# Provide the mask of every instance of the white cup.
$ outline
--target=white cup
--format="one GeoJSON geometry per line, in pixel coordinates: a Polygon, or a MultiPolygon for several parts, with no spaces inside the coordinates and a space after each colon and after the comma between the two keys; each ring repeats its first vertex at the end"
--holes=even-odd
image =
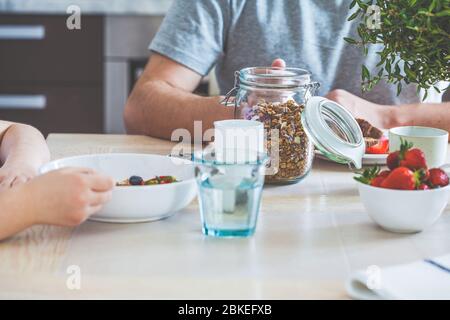
{"type": "Polygon", "coordinates": [[[426,158],[427,164],[429,168],[435,168],[440,167],[447,163],[448,151],[448,138],[449,136],[447,131],[439,129],[427,127],[411,126],[406,126],[402,127],[397,127],[389,130],[389,134],[390,152],[396,151],[400,149],[401,139],[405,140],[412,143],[414,147],[421,149],[424,153],[426,158]]]}
{"type": "Polygon", "coordinates": [[[217,160],[226,163],[240,163],[255,162],[258,158],[258,154],[264,152],[264,127],[262,122],[247,120],[224,120],[214,122],[215,130],[215,141],[214,143],[217,160]]]}
{"type": "MultiPolygon", "coordinates": [[[[214,149],[217,162],[229,164],[240,164],[256,162],[260,153],[264,152],[264,127],[262,122],[237,119],[239,120],[226,120],[214,122],[215,132],[214,149]]],[[[228,181],[230,188],[226,190],[220,195],[221,199],[216,199],[216,203],[222,203],[224,212],[235,212],[236,196],[235,188],[242,183],[242,177],[249,168],[238,166],[234,168],[228,168],[229,181],[228,181]]]]}

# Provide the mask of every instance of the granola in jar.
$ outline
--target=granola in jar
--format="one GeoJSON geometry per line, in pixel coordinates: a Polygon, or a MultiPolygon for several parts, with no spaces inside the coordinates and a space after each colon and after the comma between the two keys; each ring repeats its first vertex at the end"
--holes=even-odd
{"type": "Polygon", "coordinates": [[[313,158],[314,147],[304,130],[301,123],[301,116],[304,106],[296,103],[293,99],[283,103],[272,103],[261,100],[247,113],[246,118],[253,120],[257,120],[263,122],[265,130],[267,134],[266,145],[267,152],[271,157],[271,164],[275,174],[266,176],[266,181],[270,182],[285,181],[283,182],[297,181],[299,177],[304,177],[309,171],[311,167],[313,158]],[[278,152],[271,152],[278,142],[278,152]],[[273,158],[278,156],[278,160],[273,158]]]}
{"type": "Polygon", "coordinates": [[[311,73],[306,70],[297,68],[251,67],[235,72],[235,86],[226,97],[223,104],[228,105],[233,93],[236,93],[233,103],[235,110],[235,118],[260,121],[264,124],[266,137],[266,150],[270,158],[269,166],[266,171],[266,179],[267,183],[284,184],[297,182],[303,179],[311,169],[314,153],[313,143],[308,137],[302,126],[302,112],[307,102],[314,94],[320,84],[311,80],[311,73]]]}

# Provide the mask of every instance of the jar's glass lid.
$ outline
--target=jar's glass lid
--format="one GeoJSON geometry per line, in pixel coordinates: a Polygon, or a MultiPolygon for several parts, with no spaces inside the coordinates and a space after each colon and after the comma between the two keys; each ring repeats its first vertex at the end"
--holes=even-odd
{"type": "Polygon", "coordinates": [[[352,115],[342,106],[328,99],[321,97],[311,97],[308,101],[302,114],[302,124],[306,133],[323,155],[332,160],[339,163],[352,164],[359,170],[362,166],[362,158],[365,152],[365,143],[362,132],[358,124],[352,115]]]}

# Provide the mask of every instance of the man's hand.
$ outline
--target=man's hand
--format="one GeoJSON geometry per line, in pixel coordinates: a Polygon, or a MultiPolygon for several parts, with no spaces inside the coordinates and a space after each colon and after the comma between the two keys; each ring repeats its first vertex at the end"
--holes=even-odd
{"type": "MultiPolygon", "coordinates": [[[[363,99],[342,89],[336,89],[329,92],[325,97],[336,102],[344,107],[356,118],[361,118],[367,120],[376,127],[384,129],[400,126],[421,126],[439,128],[450,132],[450,102],[436,103],[422,103],[398,105],[394,106],[377,104],[363,99]]],[[[286,68],[286,62],[282,59],[275,59],[272,64],[272,67],[286,68]]]]}
{"type": "Polygon", "coordinates": [[[272,63],[272,67],[285,68],[286,68],[286,62],[282,59],[279,58],[275,59],[272,63]]]}
{"type": "Polygon", "coordinates": [[[344,90],[337,89],[329,92],[325,97],[331,100],[336,102],[346,108],[355,118],[359,118],[367,120],[376,127],[381,128],[389,128],[393,126],[392,107],[383,105],[376,104],[363,99],[344,90]]]}
{"type": "MultiPolygon", "coordinates": [[[[325,97],[336,102],[344,107],[349,111],[350,111],[355,118],[360,118],[368,120],[375,126],[381,128],[389,128],[392,124],[390,108],[388,106],[380,105],[367,101],[344,90],[338,89],[329,92],[325,97]]],[[[272,62],[272,67],[286,68],[286,62],[282,59],[278,58],[272,62]]]]}

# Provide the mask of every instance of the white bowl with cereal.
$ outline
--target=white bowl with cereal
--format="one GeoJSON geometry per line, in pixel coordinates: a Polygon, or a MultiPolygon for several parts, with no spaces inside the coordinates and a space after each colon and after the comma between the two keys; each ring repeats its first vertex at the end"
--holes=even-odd
{"type": "Polygon", "coordinates": [[[97,154],[93,155],[86,155],[60,159],[49,163],[40,170],[44,173],[66,167],[82,167],[89,168],[112,177],[119,184],[114,188],[111,201],[105,205],[101,211],[92,216],[90,220],[119,223],[132,223],[158,220],[169,217],[191,203],[197,194],[194,167],[192,162],[188,160],[159,155],[143,154],[97,154]],[[119,185],[132,176],[142,177],[144,182],[156,177],[165,176],[176,178],[177,182],[161,184],[139,185],[119,185]]]}

